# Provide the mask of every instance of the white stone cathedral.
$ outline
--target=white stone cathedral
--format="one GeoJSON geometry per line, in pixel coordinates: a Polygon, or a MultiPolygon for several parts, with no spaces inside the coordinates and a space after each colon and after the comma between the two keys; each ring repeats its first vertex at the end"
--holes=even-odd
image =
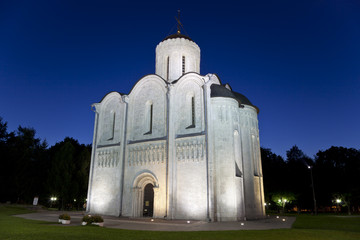
{"type": "Polygon", "coordinates": [[[232,221],[261,218],[265,216],[263,183],[259,139],[258,121],[257,116],[259,110],[245,96],[232,90],[228,84],[223,85],[216,74],[200,75],[200,48],[193,40],[179,32],[163,39],[156,48],[156,73],[141,78],[127,95],[116,92],[110,92],[98,103],[93,104],[95,112],[95,122],[89,182],[87,213],[117,216],[217,221],[232,221]]]}

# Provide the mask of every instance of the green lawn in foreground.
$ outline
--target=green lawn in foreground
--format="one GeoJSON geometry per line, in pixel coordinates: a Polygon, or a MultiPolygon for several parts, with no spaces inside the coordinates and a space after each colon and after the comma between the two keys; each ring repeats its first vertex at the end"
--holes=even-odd
{"type": "Polygon", "coordinates": [[[332,230],[336,230],[352,232],[360,232],[360,216],[330,215],[320,215],[316,216],[302,215],[296,215],[297,219],[295,223],[293,224],[293,228],[300,229],[317,229],[332,230]]]}
{"type": "Polygon", "coordinates": [[[14,239],[18,240],[22,239],[37,240],[35,239],[53,240],[62,239],[60,240],[94,239],[99,240],[104,239],[108,240],[115,239],[149,239],[184,240],[199,239],[203,240],[208,239],[245,239],[243,240],[252,239],[277,240],[286,239],[314,240],[333,239],[335,240],[360,239],[360,217],[355,217],[319,216],[299,216],[295,224],[293,229],[269,230],[265,230],[255,231],[251,230],[231,231],[199,232],[164,232],[140,231],[113,229],[87,226],[73,226],[51,225],[52,223],[30,220],[10,216],[14,214],[20,214],[29,212],[25,209],[9,206],[4,206],[0,205],[0,239],[14,239]]]}

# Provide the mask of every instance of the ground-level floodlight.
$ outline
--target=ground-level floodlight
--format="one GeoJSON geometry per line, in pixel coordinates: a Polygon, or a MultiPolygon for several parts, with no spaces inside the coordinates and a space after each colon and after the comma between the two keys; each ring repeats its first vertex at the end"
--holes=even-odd
{"type": "Polygon", "coordinates": [[[339,213],[339,204],[341,203],[341,199],[336,199],[335,201],[337,205],[337,209],[336,207],[337,210],[337,213],[339,213]]]}
{"type": "Polygon", "coordinates": [[[314,185],[313,176],[312,169],[313,167],[309,165],[308,164],[308,169],[310,169],[311,181],[312,190],[313,194],[314,210],[315,215],[317,215],[317,208],[316,201],[315,192],[314,185]]]}
{"type": "Polygon", "coordinates": [[[50,197],[50,209],[52,206],[53,202],[57,200],[57,197],[50,197]]]}

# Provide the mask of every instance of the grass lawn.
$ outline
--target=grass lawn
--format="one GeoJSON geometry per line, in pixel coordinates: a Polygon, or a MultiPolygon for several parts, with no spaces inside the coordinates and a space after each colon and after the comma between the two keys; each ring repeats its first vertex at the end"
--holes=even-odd
{"type": "Polygon", "coordinates": [[[202,240],[209,239],[240,239],[244,240],[251,239],[276,240],[289,239],[320,240],[327,239],[342,240],[353,239],[360,240],[360,217],[330,216],[319,216],[299,215],[292,229],[268,230],[261,230],[257,231],[251,230],[229,231],[201,232],[164,232],[142,231],[125,230],[104,228],[93,226],[72,226],[52,225],[53,223],[30,220],[10,216],[16,214],[22,214],[30,211],[19,207],[0,205],[0,239],[13,240],[29,239],[34,240],[40,239],[49,240],[55,240],[59,239],[63,240],[92,239],[100,240],[123,239],[129,240],[134,239],[142,239],[146,240],[157,239],[172,240],[183,239],[187,240],[196,239],[202,240]]]}

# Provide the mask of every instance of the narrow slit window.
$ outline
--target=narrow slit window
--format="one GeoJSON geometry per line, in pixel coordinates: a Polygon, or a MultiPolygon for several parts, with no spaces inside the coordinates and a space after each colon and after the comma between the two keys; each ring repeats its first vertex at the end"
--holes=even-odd
{"type": "Polygon", "coordinates": [[[114,137],[115,129],[115,116],[116,116],[115,112],[113,112],[112,121],[111,135],[111,139],[115,138],[114,137]]]}
{"type": "Polygon", "coordinates": [[[105,126],[107,133],[107,137],[104,139],[108,141],[110,140],[113,140],[114,136],[115,128],[115,112],[110,112],[106,125],[106,128],[105,126]]]}
{"type": "Polygon", "coordinates": [[[191,99],[191,101],[192,117],[191,121],[192,119],[192,123],[191,125],[195,127],[195,100],[193,96],[191,99]]]}
{"type": "Polygon", "coordinates": [[[252,144],[253,158],[254,172],[254,176],[260,176],[259,169],[259,158],[258,154],[257,147],[256,139],[254,135],[251,136],[252,140],[252,144]]]}
{"type": "Polygon", "coordinates": [[[194,128],[195,128],[195,99],[193,95],[191,98],[191,110],[190,114],[191,112],[190,118],[191,116],[190,121],[191,121],[189,126],[185,129],[194,128]]]}
{"type": "Polygon", "coordinates": [[[153,121],[153,106],[151,103],[150,108],[150,121],[149,128],[149,132],[152,133],[153,121]]]}
{"type": "Polygon", "coordinates": [[[182,74],[185,74],[185,56],[182,56],[182,74]]]}
{"type": "Polygon", "coordinates": [[[153,105],[152,103],[148,103],[146,104],[147,109],[146,120],[147,131],[144,135],[150,134],[152,133],[153,121],[153,105]]]}
{"type": "Polygon", "coordinates": [[[167,64],[166,75],[167,73],[166,78],[168,81],[169,79],[169,57],[167,57],[167,64]]]}
{"type": "Polygon", "coordinates": [[[235,130],[234,133],[234,150],[235,168],[235,176],[238,177],[243,177],[242,169],[242,165],[241,148],[241,143],[240,136],[238,130],[235,130]]]}
{"type": "Polygon", "coordinates": [[[239,168],[237,163],[236,162],[235,160],[235,176],[238,177],[242,177],[242,173],[239,168]]]}

